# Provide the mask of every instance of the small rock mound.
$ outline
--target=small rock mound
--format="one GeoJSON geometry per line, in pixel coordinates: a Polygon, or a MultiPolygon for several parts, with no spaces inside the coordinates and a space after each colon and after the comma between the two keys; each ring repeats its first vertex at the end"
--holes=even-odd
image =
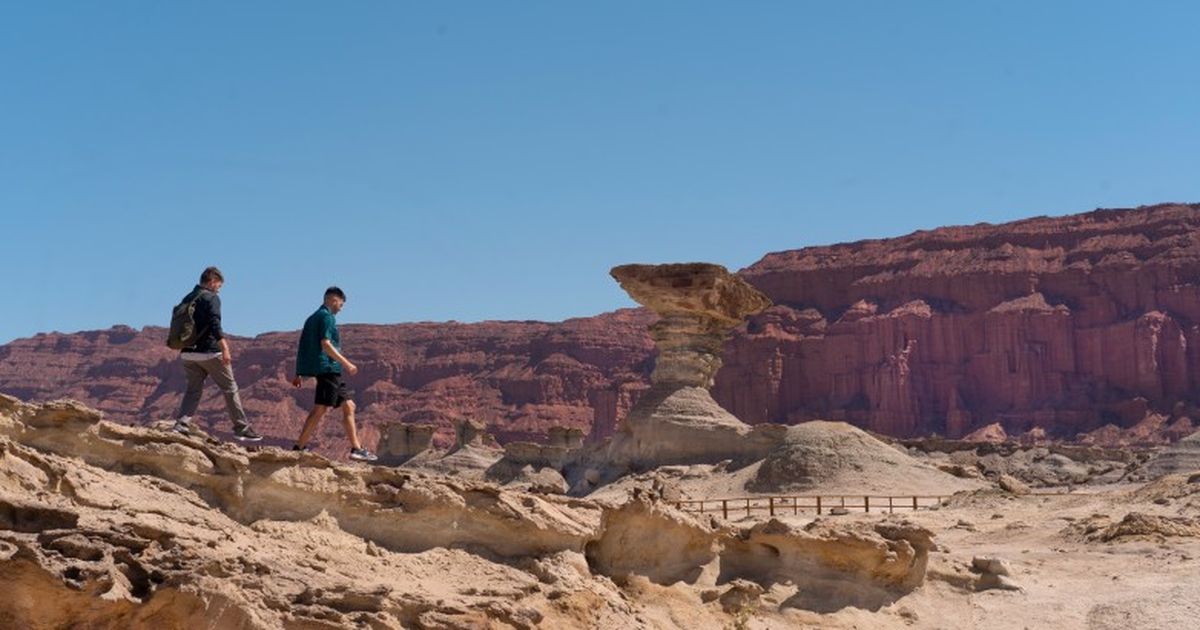
{"type": "Polygon", "coordinates": [[[812,421],[789,427],[781,445],[773,450],[763,461],[756,475],[747,485],[747,489],[756,492],[782,492],[805,491],[832,484],[872,491],[884,488],[894,491],[897,479],[904,479],[910,486],[909,492],[952,493],[959,490],[978,487],[978,483],[956,477],[924,463],[846,423],[823,421],[812,421]]]}
{"type": "Polygon", "coordinates": [[[1194,519],[1182,517],[1171,517],[1151,515],[1132,511],[1119,522],[1096,532],[1089,538],[1094,541],[1109,542],[1117,540],[1171,537],[1200,537],[1200,524],[1194,519]]]}
{"type": "Polygon", "coordinates": [[[1002,443],[1009,440],[1009,436],[1000,423],[992,423],[992,424],[982,427],[962,438],[966,442],[1002,443]]]}
{"type": "Polygon", "coordinates": [[[975,590],[980,591],[993,589],[1018,591],[1022,588],[1014,582],[1011,577],[1012,571],[1008,562],[998,557],[978,556],[972,559],[971,570],[978,575],[975,584],[975,590]]]}
{"type": "Polygon", "coordinates": [[[1144,465],[1142,473],[1148,478],[1152,479],[1172,474],[1200,472],[1200,432],[1197,432],[1164,449],[1144,465]]]}
{"type": "Polygon", "coordinates": [[[1200,507],[1200,472],[1188,474],[1175,474],[1167,475],[1145,485],[1130,493],[1129,498],[1134,502],[1157,503],[1161,504],[1179,499],[1191,499],[1187,505],[1200,507]]]}

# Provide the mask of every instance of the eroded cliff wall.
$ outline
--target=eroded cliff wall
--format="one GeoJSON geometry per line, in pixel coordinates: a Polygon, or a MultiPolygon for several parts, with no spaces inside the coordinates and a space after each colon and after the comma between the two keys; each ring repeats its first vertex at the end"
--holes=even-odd
{"type": "MultiPolygon", "coordinates": [[[[1100,442],[1157,441],[1190,433],[1200,395],[1200,205],[1164,205],[990,225],[942,228],[901,237],[773,253],[739,273],[776,303],[728,340],[713,392],[715,399],[745,422],[795,422],[811,418],[843,419],[886,435],[961,435],[998,421],[1013,435],[1039,426],[1057,438],[1086,433],[1100,442]]],[[[556,424],[609,434],[649,384],[654,346],[645,328],[655,319],[648,311],[633,309],[558,323],[500,322],[344,326],[345,347],[363,371],[353,380],[369,440],[379,423],[397,420],[438,424],[440,443],[449,442],[455,417],[477,418],[502,440],[536,438],[556,424]]],[[[33,400],[72,397],[102,409],[114,420],[139,422],[171,416],[184,386],[174,354],[162,345],[163,330],[116,327],[105,331],[41,335],[0,346],[0,391],[33,400]]],[[[297,432],[312,392],[288,386],[297,333],[287,332],[234,340],[236,372],[247,406],[270,435],[286,438],[297,432]]],[[[206,416],[224,424],[220,399],[212,388],[205,399],[206,416]]],[[[341,429],[331,421],[323,440],[340,447],[341,429]]]]}

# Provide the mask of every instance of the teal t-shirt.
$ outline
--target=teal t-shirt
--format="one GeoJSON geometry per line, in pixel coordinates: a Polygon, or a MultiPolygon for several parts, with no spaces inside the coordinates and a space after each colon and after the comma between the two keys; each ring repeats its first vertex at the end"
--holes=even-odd
{"type": "Polygon", "coordinates": [[[336,325],[335,317],[323,304],[305,322],[299,343],[296,361],[296,374],[302,376],[315,376],[328,373],[341,373],[341,366],[323,351],[321,345],[322,339],[329,339],[334,347],[340,351],[340,338],[336,325]]]}

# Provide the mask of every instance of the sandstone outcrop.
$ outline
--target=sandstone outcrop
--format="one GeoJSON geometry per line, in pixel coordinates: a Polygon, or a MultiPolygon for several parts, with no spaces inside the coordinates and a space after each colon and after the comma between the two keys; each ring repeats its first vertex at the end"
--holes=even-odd
{"type": "Polygon", "coordinates": [[[377,449],[380,462],[385,465],[400,465],[430,450],[432,446],[432,439],[436,429],[434,425],[418,424],[408,424],[396,422],[384,424],[381,429],[382,434],[377,449]]]}
{"type": "Polygon", "coordinates": [[[641,493],[624,503],[609,504],[503,490],[493,485],[378,466],[336,464],[318,455],[267,448],[252,451],[208,439],[110,423],[99,412],[70,401],[33,405],[0,396],[0,589],[0,625],[33,629],[65,627],[284,628],[649,627],[642,616],[659,602],[617,585],[641,580],[674,585],[689,598],[655,627],[722,628],[736,622],[732,615],[750,612],[768,624],[787,624],[786,610],[830,610],[853,605],[874,610],[912,591],[923,580],[932,534],[902,520],[795,527],[776,522],[736,529],[677,511],[659,497],[641,493]],[[767,606],[751,594],[769,589],[787,599],[767,606]],[[701,607],[703,591],[725,592],[721,601],[701,607]]]}
{"type": "Polygon", "coordinates": [[[99,413],[69,401],[35,406],[23,405],[14,418],[0,418],[0,435],[42,452],[78,458],[92,466],[122,474],[144,474],[181,487],[234,520],[248,524],[261,519],[307,520],[324,513],[338,521],[343,530],[397,551],[420,551],[436,547],[479,547],[499,555],[531,555],[581,547],[594,531],[601,513],[594,506],[579,502],[546,502],[489,487],[380,466],[341,468],[318,455],[270,449],[252,453],[213,441],[104,422],[99,413]],[[513,514],[527,515],[514,521],[513,514]],[[387,518],[373,518],[382,512],[387,518]]]}
{"type": "Polygon", "coordinates": [[[643,495],[614,510],[606,511],[601,527],[605,534],[599,541],[589,544],[586,553],[593,566],[618,580],[636,573],[662,585],[684,582],[702,587],[750,582],[764,589],[787,583],[793,592],[784,606],[828,613],[849,606],[875,611],[923,583],[930,551],[934,548],[932,532],[901,519],[870,523],[857,522],[832,524],[822,519],[798,528],[774,519],[746,528],[726,528],[655,502],[643,495]]]}
{"type": "Polygon", "coordinates": [[[962,441],[973,442],[1000,443],[1009,441],[1009,437],[1001,424],[997,422],[980,428],[963,437],[962,441]]]}
{"type": "Polygon", "coordinates": [[[713,463],[725,459],[759,459],[778,442],[778,432],[766,427],[757,432],[718,405],[707,391],[721,365],[721,350],[726,337],[747,316],[761,311],[771,304],[767,298],[719,265],[695,263],[660,265],[625,265],[614,268],[611,274],[635,300],[656,312],[661,317],[649,330],[659,351],[651,378],[652,387],[640,397],[613,440],[608,457],[640,466],[680,463],[713,463]]]}
{"type": "Polygon", "coordinates": [[[800,529],[775,520],[753,526],[730,542],[723,555],[722,572],[724,577],[737,576],[766,585],[787,581],[801,585],[789,603],[798,607],[819,612],[830,612],[849,606],[874,610],[892,602],[921,584],[924,580],[930,551],[934,548],[932,532],[901,519],[875,523],[832,524],[829,520],[817,520],[800,529]]]}
{"type": "Polygon", "coordinates": [[[1164,448],[1149,460],[1142,469],[1143,474],[1150,478],[1156,478],[1171,474],[1200,472],[1200,433],[1196,433],[1179,441],[1172,445],[1164,448]]]}
{"type": "Polygon", "coordinates": [[[1024,440],[1001,442],[973,442],[940,438],[923,438],[898,441],[914,456],[925,459],[937,467],[957,476],[985,477],[995,480],[1004,475],[1009,475],[1033,487],[1047,487],[1115,483],[1143,473],[1141,469],[1154,452],[1144,448],[1104,448],[1076,444],[1048,443],[1043,445],[1029,444],[1024,440]]]}
{"type": "MultiPolygon", "coordinates": [[[[549,616],[552,624],[574,625],[549,603],[539,577],[489,558],[542,558],[546,566],[581,550],[596,534],[602,511],[593,504],[548,499],[381,468],[338,466],[318,456],[269,449],[255,452],[160,431],[110,424],[93,411],[73,403],[32,406],[5,399],[0,418],[0,579],[7,597],[0,598],[0,624],[6,627],[319,628],[362,626],[379,628],[467,626],[499,622],[526,628],[549,616]]],[[[620,599],[600,582],[580,576],[571,587],[577,596],[620,599]]]]}
{"type": "Polygon", "coordinates": [[[1094,533],[1089,539],[1104,542],[1121,541],[1135,539],[1160,539],[1168,537],[1200,537],[1200,523],[1191,518],[1154,515],[1137,512],[1130,512],[1120,521],[1094,533]]]}

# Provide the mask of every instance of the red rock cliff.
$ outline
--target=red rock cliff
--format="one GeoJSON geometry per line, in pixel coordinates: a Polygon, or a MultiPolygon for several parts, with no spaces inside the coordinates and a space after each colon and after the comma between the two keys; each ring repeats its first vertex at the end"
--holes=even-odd
{"type": "MultiPolygon", "coordinates": [[[[561,425],[590,429],[594,424],[612,427],[634,402],[652,365],[652,344],[645,331],[653,316],[643,311],[631,309],[558,323],[504,322],[341,326],[344,349],[361,370],[348,380],[358,393],[359,416],[367,442],[374,443],[381,423],[395,421],[438,424],[443,445],[452,439],[455,418],[481,419],[500,440],[542,436],[550,426],[561,425]]],[[[69,334],[43,334],[0,346],[0,391],[35,401],[69,396],[95,406],[117,421],[142,422],[174,417],[185,385],[177,354],[164,347],[165,329],[151,327],[140,331],[120,326],[108,330],[69,334]]],[[[293,440],[312,401],[312,382],[299,391],[290,385],[298,333],[290,332],[231,339],[236,375],[247,411],[264,435],[281,440],[293,440]]],[[[219,430],[228,428],[218,390],[209,383],[200,413],[219,430]]],[[[339,419],[326,420],[321,442],[331,451],[345,446],[339,419]]]]}
{"type": "Polygon", "coordinates": [[[922,231],[904,237],[773,253],[740,273],[779,305],[752,320],[745,333],[729,342],[714,396],[743,420],[785,422],[820,417],[842,418],[889,435],[943,434],[956,437],[998,420],[1011,434],[1039,426],[1063,438],[1110,424],[1126,427],[1142,421],[1182,421],[1194,411],[1200,374],[1200,206],[1164,205],[1127,210],[1102,210],[1075,216],[922,231]]]}
{"type": "MultiPolygon", "coordinates": [[[[810,418],[841,418],[887,435],[961,435],[998,421],[1013,436],[1037,426],[1060,438],[1087,432],[1103,441],[1152,441],[1188,433],[1200,392],[1200,206],[1166,205],[988,225],[944,228],[901,237],[770,254],[740,273],[777,304],[754,318],[727,343],[714,390],[716,400],[746,422],[794,422],[810,418]]],[[[557,423],[609,434],[648,383],[653,346],[645,329],[654,316],[638,309],[557,323],[499,322],[344,326],[345,348],[362,370],[352,381],[370,441],[383,421],[438,423],[445,442],[454,417],[482,419],[502,440],[538,436],[557,423]]],[[[163,330],[118,327],[104,331],[41,335],[0,346],[0,390],[27,399],[73,397],[104,410],[113,420],[142,421],[171,417],[184,386],[175,355],[163,346],[163,330]]],[[[297,391],[287,385],[297,333],[272,333],[234,341],[236,372],[247,408],[271,437],[293,438],[312,396],[311,387],[297,391]]],[[[219,396],[210,385],[202,410],[224,428],[219,396]]],[[[341,448],[341,429],[331,420],[322,439],[341,448]]]]}

